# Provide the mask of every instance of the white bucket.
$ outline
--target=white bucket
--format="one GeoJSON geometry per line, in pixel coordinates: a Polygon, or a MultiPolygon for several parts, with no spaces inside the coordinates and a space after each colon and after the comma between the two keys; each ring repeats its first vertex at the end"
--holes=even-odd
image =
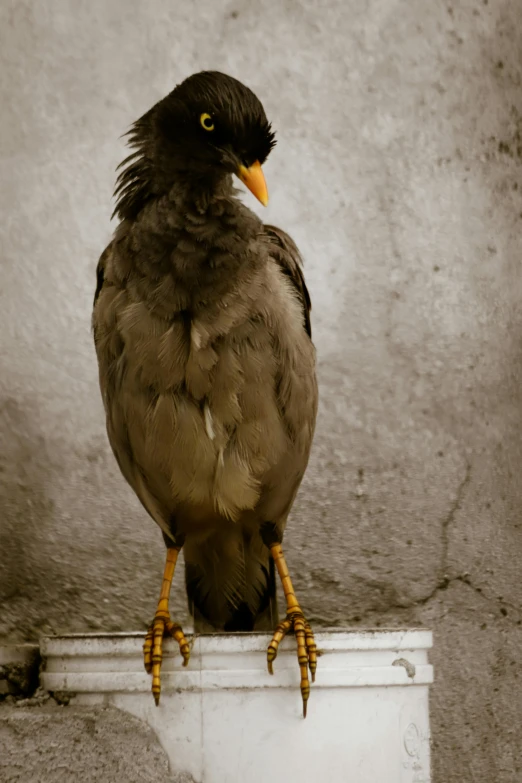
{"type": "Polygon", "coordinates": [[[151,680],[142,667],[142,634],[111,634],[75,635],[42,639],[41,652],[46,662],[41,682],[47,690],[75,693],[71,703],[86,704],[110,703],[146,721],[154,729],[168,755],[174,772],[188,771],[198,783],[430,783],[428,688],[434,676],[426,654],[432,643],[432,634],[424,630],[315,633],[319,656],[316,682],[312,685],[307,718],[303,719],[294,638],[284,639],[274,664],[274,676],[267,674],[266,649],[270,637],[264,634],[206,635],[194,637],[189,667],[182,668],[177,643],[166,640],[160,705],[156,708],[150,691],[151,680]]]}

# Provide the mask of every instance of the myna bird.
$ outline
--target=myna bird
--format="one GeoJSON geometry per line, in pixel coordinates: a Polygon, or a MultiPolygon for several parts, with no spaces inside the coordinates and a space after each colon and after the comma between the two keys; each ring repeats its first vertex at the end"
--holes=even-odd
{"type": "Polygon", "coordinates": [[[274,601],[276,566],[288,605],[285,619],[277,625],[267,653],[270,674],[280,641],[292,629],[296,635],[304,715],[310,690],[308,667],[314,680],[317,653],[313,635],[294,593],[281,545],[286,521],[307,465],[317,413],[315,350],[311,340],[310,301],[297,248],[288,234],[263,222],[239,200],[231,178],[234,173],[265,206],[269,198],[261,166],[276,142],[263,108],[252,91],[233,78],[217,72],[201,72],[186,79],[133,125],[128,135],[132,153],[122,163],[115,194],[119,227],[98,262],[93,327],[109,441],[123,475],[162,532],[168,550],[159,603],[144,644],[145,669],[151,674],[154,699],[159,702],[163,637],[171,634],[178,642],[185,666],[191,650],[180,626],[169,618],[169,594],[177,557],[183,547],[189,607],[217,630],[249,632],[274,601]]]}

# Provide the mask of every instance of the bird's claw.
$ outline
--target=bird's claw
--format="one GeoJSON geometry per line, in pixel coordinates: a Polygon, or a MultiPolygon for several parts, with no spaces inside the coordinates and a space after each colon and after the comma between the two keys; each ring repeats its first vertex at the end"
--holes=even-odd
{"type": "Polygon", "coordinates": [[[160,674],[163,655],[163,638],[168,635],[175,639],[178,643],[183,660],[183,667],[188,664],[190,656],[190,647],[180,625],[171,621],[168,613],[161,612],[156,615],[153,622],[147,630],[143,647],[144,664],[146,672],[152,675],[152,693],[157,707],[159,703],[161,690],[161,681],[160,674]]]}
{"type": "Polygon", "coordinates": [[[317,666],[317,649],[312,629],[306,620],[300,608],[296,607],[288,611],[285,619],[277,625],[272,639],[267,650],[267,662],[269,674],[273,674],[273,662],[277,655],[279,644],[288,632],[293,629],[297,644],[297,654],[301,675],[300,687],[303,704],[303,717],[306,717],[308,700],[310,692],[310,682],[308,676],[308,667],[310,670],[311,678],[314,683],[317,666]]]}

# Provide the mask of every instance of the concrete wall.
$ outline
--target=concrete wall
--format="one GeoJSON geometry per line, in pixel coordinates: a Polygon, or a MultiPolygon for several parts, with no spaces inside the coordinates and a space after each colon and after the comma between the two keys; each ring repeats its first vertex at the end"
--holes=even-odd
{"type": "MultiPolygon", "coordinates": [[[[163,558],[162,538],[120,477],[106,441],[89,326],[96,260],[108,237],[114,169],[125,153],[119,135],[158,98],[192,71],[215,67],[240,77],[257,92],[278,132],[279,143],[265,169],[272,199],[265,216],[293,234],[306,258],[319,360],[321,404],[314,454],[286,538],[289,560],[304,607],[316,626],[424,624],[436,630],[436,685],[432,692],[435,782],[514,783],[522,778],[519,728],[522,723],[521,647],[522,459],[522,272],[520,267],[522,216],[522,11],[519,0],[463,0],[431,3],[407,0],[273,0],[210,2],[111,0],[4,0],[0,7],[0,211],[0,499],[0,639],[31,640],[47,632],[143,629],[155,606],[163,558]]],[[[187,616],[179,573],[174,600],[181,620],[187,616]]]]}

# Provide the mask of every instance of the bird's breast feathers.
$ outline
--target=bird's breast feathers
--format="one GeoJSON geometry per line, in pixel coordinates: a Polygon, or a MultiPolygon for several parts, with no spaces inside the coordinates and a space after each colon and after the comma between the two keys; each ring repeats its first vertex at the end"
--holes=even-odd
{"type": "Polygon", "coordinates": [[[263,265],[241,290],[230,289],[223,296],[188,315],[187,311],[175,312],[167,319],[139,295],[140,286],[117,280],[108,257],[104,282],[94,310],[94,331],[110,441],[125,476],[147,507],[152,504],[143,497],[148,493],[162,510],[151,515],[174,514],[176,506],[213,507],[220,516],[236,519],[244,511],[255,508],[267,483],[276,472],[280,481],[298,484],[306,464],[316,413],[315,350],[303,327],[303,313],[289,283],[274,263],[263,265]]]}

